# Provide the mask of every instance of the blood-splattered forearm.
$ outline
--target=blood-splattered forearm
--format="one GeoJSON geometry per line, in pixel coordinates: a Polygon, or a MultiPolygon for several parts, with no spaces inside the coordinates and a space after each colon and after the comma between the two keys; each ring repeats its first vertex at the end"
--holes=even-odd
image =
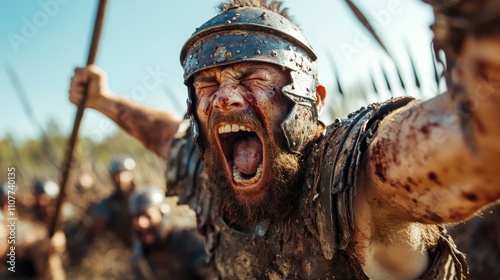
{"type": "MultiPolygon", "coordinates": [[[[464,220],[488,204],[500,199],[500,183],[497,178],[500,173],[500,145],[497,144],[500,139],[500,87],[495,89],[489,81],[489,95],[483,94],[480,99],[477,92],[479,88],[477,77],[468,81],[464,94],[467,98],[460,100],[450,92],[425,102],[411,104],[393,113],[382,122],[372,143],[369,148],[367,159],[367,174],[373,184],[370,197],[385,208],[395,208],[400,210],[392,213],[405,220],[427,223],[440,223],[464,220]]],[[[464,75],[463,71],[473,71],[456,69],[463,72],[457,75],[464,75]]]]}
{"type": "Polygon", "coordinates": [[[127,99],[114,95],[107,95],[107,98],[101,98],[101,101],[96,105],[96,109],[107,116],[115,122],[127,132],[143,143],[145,147],[159,155],[161,157],[166,159],[170,148],[171,143],[181,121],[181,119],[174,114],[135,103],[127,99]]]}

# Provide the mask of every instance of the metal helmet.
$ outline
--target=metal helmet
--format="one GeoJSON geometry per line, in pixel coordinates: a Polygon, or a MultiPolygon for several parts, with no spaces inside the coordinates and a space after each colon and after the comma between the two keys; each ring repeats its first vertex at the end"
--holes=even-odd
{"type": "Polygon", "coordinates": [[[315,131],[318,117],[316,102],[317,70],[317,57],[304,35],[295,24],[283,16],[267,9],[258,7],[238,7],[223,11],[205,23],[195,31],[182,48],[180,59],[184,70],[184,80],[189,90],[188,109],[194,140],[202,153],[203,149],[198,141],[199,130],[197,120],[195,105],[195,93],[192,84],[194,74],[213,67],[243,62],[262,62],[274,64],[290,71],[291,84],[282,87],[282,92],[295,104],[281,125],[281,129],[290,151],[299,153],[307,143],[307,138],[315,131]],[[297,123],[298,118],[306,121],[297,123]]]}
{"type": "Polygon", "coordinates": [[[162,213],[162,214],[166,214],[170,212],[170,207],[165,201],[165,192],[160,188],[156,186],[147,186],[142,188],[138,191],[132,195],[129,201],[129,208],[132,215],[137,215],[152,207],[158,207],[162,213]]]}
{"type": "Polygon", "coordinates": [[[58,184],[53,181],[47,180],[48,181],[35,180],[33,187],[34,189],[34,193],[38,195],[44,194],[50,197],[51,198],[55,198],[59,193],[60,189],[58,184]]]}
{"type": "Polygon", "coordinates": [[[120,156],[115,157],[110,163],[108,167],[109,172],[113,175],[124,171],[132,171],[134,170],[136,166],[136,162],[129,156],[124,155],[120,155],[120,156]]]}

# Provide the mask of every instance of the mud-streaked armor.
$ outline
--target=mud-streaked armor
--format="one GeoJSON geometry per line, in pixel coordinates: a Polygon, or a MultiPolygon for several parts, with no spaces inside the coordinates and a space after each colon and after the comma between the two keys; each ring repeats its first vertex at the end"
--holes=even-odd
{"type": "MultiPolygon", "coordinates": [[[[328,126],[322,136],[306,148],[305,156],[306,164],[305,176],[301,182],[301,194],[296,205],[288,217],[280,221],[262,221],[253,228],[231,228],[219,215],[208,186],[209,182],[207,176],[203,171],[203,166],[189,133],[180,134],[173,144],[167,170],[167,195],[179,195],[181,204],[189,204],[197,215],[199,229],[206,237],[206,247],[211,262],[221,279],[319,279],[331,278],[344,279],[368,279],[352,250],[351,245],[355,214],[352,209],[352,199],[356,192],[356,181],[361,159],[377,128],[378,124],[388,113],[408,103],[411,98],[399,98],[380,104],[373,104],[352,114],[346,119],[328,126]]],[[[459,279],[466,265],[462,254],[456,250],[451,239],[442,229],[438,244],[429,250],[432,264],[423,275],[421,279],[459,279]]]]}

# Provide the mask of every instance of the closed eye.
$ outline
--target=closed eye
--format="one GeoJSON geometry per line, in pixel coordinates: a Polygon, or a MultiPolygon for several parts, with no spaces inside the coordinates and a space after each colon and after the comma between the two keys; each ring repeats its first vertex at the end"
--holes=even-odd
{"type": "Polygon", "coordinates": [[[199,80],[194,82],[193,85],[195,89],[197,95],[198,95],[202,96],[211,94],[216,91],[219,86],[219,83],[214,79],[205,79],[203,80],[199,80]]]}
{"type": "Polygon", "coordinates": [[[250,75],[249,75],[246,77],[242,78],[241,83],[244,87],[249,88],[249,89],[254,86],[261,86],[265,85],[268,81],[267,76],[261,73],[255,73],[250,75]]]}

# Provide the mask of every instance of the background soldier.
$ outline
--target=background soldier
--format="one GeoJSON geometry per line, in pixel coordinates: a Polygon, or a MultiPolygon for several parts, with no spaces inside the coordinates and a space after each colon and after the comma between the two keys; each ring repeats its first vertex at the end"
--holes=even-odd
{"type": "Polygon", "coordinates": [[[126,247],[131,247],[132,243],[132,227],[131,216],[128,207],[128,203],[131,193],[135,190],[135,185],[133,180],[134,176],[133,172],[136,166],[135,162],[130,156],[121,155],[113,159],[110,163],[108,169],[114,188],[113,193],[108,197],[104,199],[92,208],[91,215],[93,219],[93,223],[91,237],[92,240],[101,235],[108,230],[118,237],[126,247]]]}
{"type": "Polygon", "coordinates": [[[149,186],[140,190],[131,197],[130,204],[130,209],[133,216],[133,225],[134,231],[138,239],[134,246],[133,255],[133,268],[136,276],[140,279],[206,279],[208,270],[205,261],[206,255],[205,255],[203,239],[199,235],[194,228],[188,229],[178,228],[172,221],[169,205],[165,202],[164,195],[164,191],[157,187],[149,186]]]}
{"type": "Polygon", "coordinates": [[[59,188],[58,184],[53,181],[47,180],[49,181],[35,180],[33,187],[34,203],[32,211],[35,219],[41,222],[49,227],[54,215],[55,207],[54,199],[56,198],[59,193],[59,188]]]}
{"type": "MultiPolygon", "coordinates": [[[[107,88],[104,74],[94,66],[75,70],[70,95],[72,102],[79,103],[84,86],[88,82],[88,106],[104,113],[158,154],[168,159],[168,193],[180,196],[180,203],[188,203],[196,210],[199,228],[207,239],[207,251],[221,278],[271,278],[412,279],[459,279],[466,270],[464,260],[439,224],[467,219],[477,211],[500,198],[497,176],[500,170],[498,107],[500,103],[500,91],[493,78],[500,77],[499,47],[494,34],[498,26],[481,33],[465,28],[454,52],[448,53],[456,66],[450,76],[449,92],[425,102],[415,102],[408,98],[393,99],[381,104],[372,104],[327,127],[318,121],[326,96],[326,90],[317,80],[316,55],[302,33],[287,17],[279,2],[234,0],[220,5],[220,13],[196,30],[180,52],[185,81],[189,91],[188,114],[191,126],[191,133],[182,128],[181,121],[169,113],[147,108],[112,94],[107,88]],[[480,88],[489,90],[478,99],[476,94],[480,88]]],[[[437,1],[435,8],[454,12],[458,6],[475,7],[469,15],[479,15],[485,10],[497,21],[500,14],[500,7],[492,1],[483,6],[474,1],[437,1]]]]}
{"type": "MultiPolygon", "coordinates": [[[[63,257],[66,252],[66,237],[63,231],[57,231],[50,239],[48,233],[48,228],[54,213],[54,199],[59,192],[59,187],[55,182],[48,180],[47,181],[35,180],[33,186],[34,203],[31,212],[31,218],[25,217],[19,217],[16,221],[16,235],[15,244],[16,252],[15,272],[8,271],[4,271],[1,278],[4,279],[66,279],[63,261],[63,257]]],[[[2,262],[6,261],[5,258],[6,255],[2,254],[2,262]]]]}

